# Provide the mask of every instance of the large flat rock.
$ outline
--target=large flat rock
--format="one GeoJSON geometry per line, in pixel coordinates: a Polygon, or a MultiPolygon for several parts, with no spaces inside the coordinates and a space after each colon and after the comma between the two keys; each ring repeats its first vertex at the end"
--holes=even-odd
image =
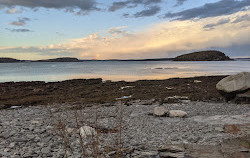
{"type": "Polygon", "coordinates": [[[197,122],[199,122],[209,124],[215,125],[218,124],[222,125],[227,124],[245,124],[250,123],[250,112],[245,114],[239,115],[223,115],[207,116],[195,116],[189,119],[197,122]]]}

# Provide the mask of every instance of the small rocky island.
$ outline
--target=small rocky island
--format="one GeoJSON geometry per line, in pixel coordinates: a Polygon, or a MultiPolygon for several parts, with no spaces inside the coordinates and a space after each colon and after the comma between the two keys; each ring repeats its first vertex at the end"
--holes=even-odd
{"type": "Polygon", "coordinates": [[[175,59],[174,57],[174,61],[218,61],[233,60],[231,59],[223,53],[219,51],[216,51],[212,50],[210,51],[203,51],[195,52],[191,53],[178,56],[175,59]]]}

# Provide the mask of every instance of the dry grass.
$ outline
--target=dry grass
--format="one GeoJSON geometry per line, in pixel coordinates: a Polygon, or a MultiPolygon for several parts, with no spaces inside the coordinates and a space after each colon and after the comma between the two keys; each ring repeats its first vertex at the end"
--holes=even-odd
{"type": "Polygon", "coordinates": [[[80,153],[82,157],[103,158],[110,157],[119,158],[123,157],[125,149],[123,147],[122,137],[123,123],[123,111],[122,107],[125,103],[120,100],[120,104],[116,107],[114,112],[115,116],[115,128],[105,128],[99,125],[99,117],[106,117],[98,113],[98,109],[96,106],[95,112],[92,116],[92,120],[95,122],[91,124],[86,117],[83,111],[85,109],[79,110],[69,110],[68,108],[64,108],[60,106],[53,106],[53,109],[57,108],[61,112],[52,112],[50,106],[49,110],[55,130],[61,138],[64,151],[64,155],[66,158],[71,157],[79,157],[80,153]],[[85,138],[79,130],[83,126],[88,126],[94,128],[97,134],[92,133],[92,135],[85,138]],[[74,120],[74,124],[69,124],[66,119],[70,119],[74,120]],[[74,126],[74,132],[70,132],[72,126],[74,126]],[[79,144],[76,145],[72,142],[76,142],[79,144]],[[81,149],[79,154],[79,148],[81,149]]]}

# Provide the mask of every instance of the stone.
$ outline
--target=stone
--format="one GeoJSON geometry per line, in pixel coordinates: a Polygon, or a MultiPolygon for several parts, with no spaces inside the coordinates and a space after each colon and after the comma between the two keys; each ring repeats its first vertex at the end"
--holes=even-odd
{"type": "Polygon", "coordinates": [[[203,81],[198,80],[194,80],[194,83],[201,83],[203,81]]]}
{"type": "Polygon", "coordinates": [[[165,145],[161,147],[157,150],[161,152],[167,152],[165,151],[169,152],[173,152],[175,153],[178,152],[184,152],[185,150],[185,148],[181,146],[175,145],[165,145]]]}
{"type": "Polygon", "coordinates": [[[166,152],[161,152],[160,154],[160,158],[185,158],[185,153],[183,152],[178,153],[166,152]]]}
{"type": "Polygon", "coordinates": [[[231,100],[231,99],[235,98],[236,94],[243,93],[250,89],[250,72],[242,72],[240,73],[226,77],[221,80],[216,84],[216,88],[222,96],[224,96],[227,100],[231,100]]]}
{"type": "Polygon", "coordinates": [[[145,152],[140,152],[139,156],[136,157],[145,158],[156,158],[158,154],[158,152],[156,151],[143,151],[145,152]]]}
{"type": "Polygon", "coordinates": [[[11,134],[8,132],[4,132],[6,133],[2,133],[0,136],[0,138],[9,139],[7,138],[11,137],[11,134]]]}
{"type": "Polygon", "coordinates": [[[74,132],[73,131],[73,129],[71,128],[67,128],[67,132],[70,133],[74,132]]]}
{"type": "Polygon", "coordinates": [[[215,127],[215,131],[222,132],[225,130],[221,127],[215,127]]]}
{"type": "Polygon", "coordinates": [[[30,122],[33,124],[39,124],[41,122],[34,120],[30,122]]]}
{"type": "Polygon", "coordinates": [[[16,142],[12,142],[11,144],[10,142],[9,148],[11,148],[11,149],[15,147],[16,146],[16,142]]]}
{"type": "Polygon", "coordinates": [[[80,128],[80,133],[82,137],[86,138],[95,136],[97,133],[95,129],[89,126],[84,126],[80,128]]]}
{"type": "Polygon", "coordinates": [[[155,116],[162,117],[166,116],[167,112],[167,109],[163,106],[157,106],[159,107],[155,107],[154,110],[153,115],[155,116]]]}
{"type": "Polygon", "coordinates": [[[187,116],[187,113],[185,111],[179,110],[170,110],[169,113],[169,117],[181,117],[182,118],[187,116]]]}
{"type": "Polygon", "coordinates": [[[41,151],[43,154],[47,154],[51,152],[51,149],[47,147],[43,148],[42,147],[41,151]]]}
{"type": "Polygon", "coordinates": [[[108,153],[108,157],[109,155],[110,157],[115,155],[116,153],[116,151],[112,151],[108,153]]]}

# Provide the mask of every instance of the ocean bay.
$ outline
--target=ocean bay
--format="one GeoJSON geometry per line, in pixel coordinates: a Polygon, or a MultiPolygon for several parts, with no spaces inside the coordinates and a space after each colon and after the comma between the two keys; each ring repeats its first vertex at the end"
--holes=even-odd
{"type": "Polygon", "coordinates": [[[101,78],[104,80],[109,80],[116,81],[123,80],[128,81],[143,80],[164,79],[180,77],[208,76],[221,75],[228,75],[233,74],[244,71],[250,71],[250,61],[187,61],[183,62],[165,61],[85,61],[83,62],[34,62],[12,63],[0,63],[0,82],[8,82],[12,81],[16,82],[21,81],[46,81],[46,82],[67,80],[72,79],[87,78],[101,78]]]}

